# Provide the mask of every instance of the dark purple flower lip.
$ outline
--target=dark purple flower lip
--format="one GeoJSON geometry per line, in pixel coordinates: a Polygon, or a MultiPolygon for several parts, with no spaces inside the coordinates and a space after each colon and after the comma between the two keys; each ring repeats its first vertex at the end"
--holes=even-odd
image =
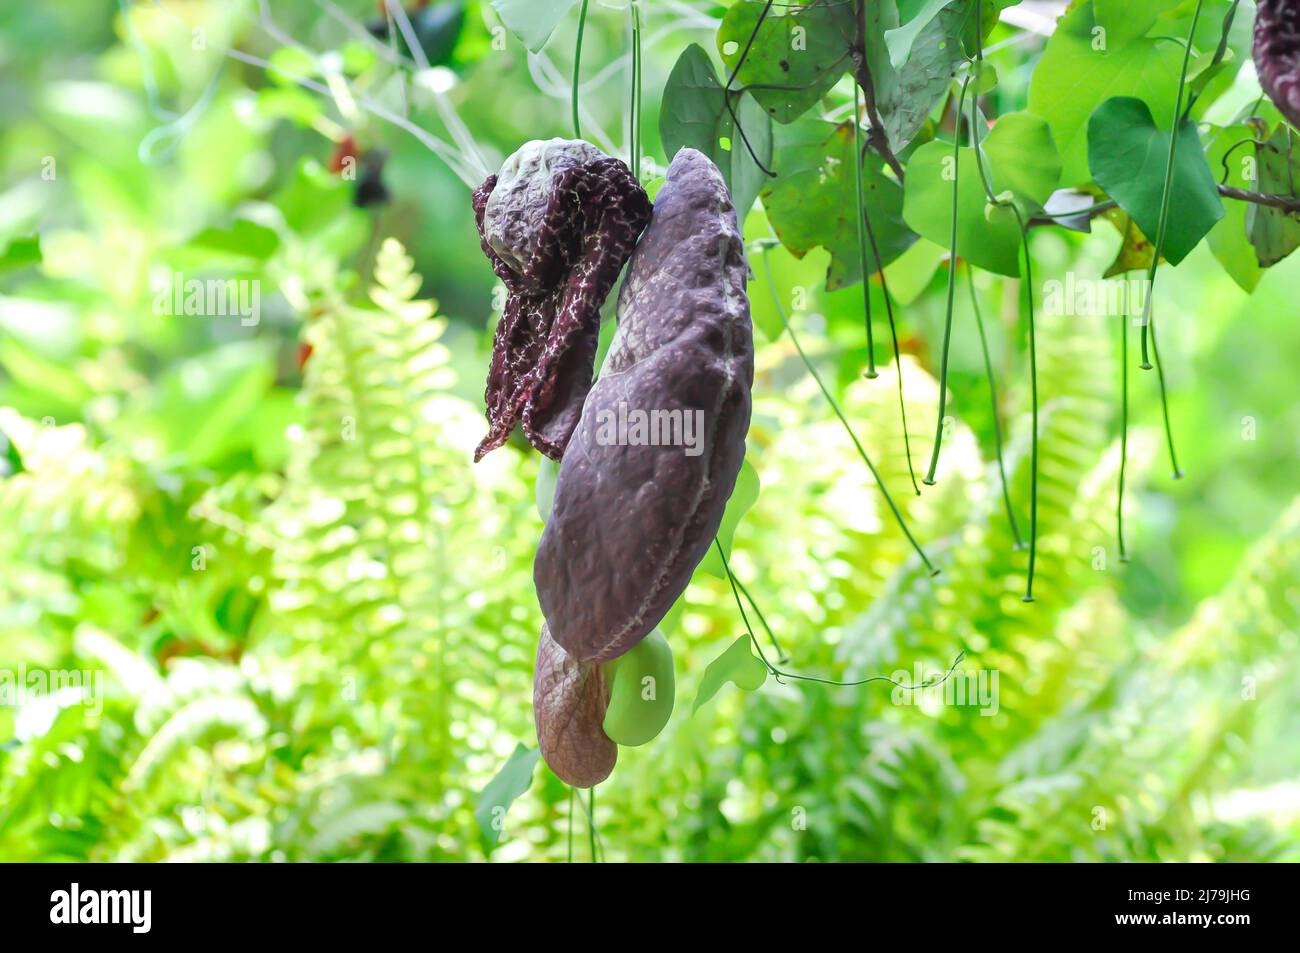
{"type": "Polygon", "coordinates": [[[1258,6],[1254,32],[1253,53],[1261,85],[1284,116],[1294,125],[1300,125],[1300,0],[1261,0],[1258,6]]]}
{"type": "Polygon", "coordinates": [[[604,155],[587,143],[556,139],[526,144],[474,192],[473,203],[481,247],[509,293],[496,333],[485,393],[489,431],[475,451],[475,461],[502,445],[518,425],[532,446],[558,462],[575,429],[592,379],[600,325],[600,309],[649,219],[652,207],[647,194],[622,161],[604,155]]]}

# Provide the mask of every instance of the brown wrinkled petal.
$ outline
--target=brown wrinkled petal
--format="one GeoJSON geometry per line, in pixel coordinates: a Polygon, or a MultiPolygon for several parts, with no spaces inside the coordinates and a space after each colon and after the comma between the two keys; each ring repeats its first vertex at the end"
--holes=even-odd
{"type": "Polygon", "coordinates": [[[715,165],[700,152],[682,148],[670,166],[651,221],[632,258],[619,300],[619,328],[599,379],[588,395],[580,422],[561,464],[553,505],[533,567],[539,600],[554,640],[578,660],[595,663],[619,657],[646,635],[675,602],[713,541],[743,460],[751,410],[753,351],[743,244],[728,191],[715,165]],[[698,455],[687,455],[684,446],[611,444],[600,431],[620,414],[620,404],[626,411],[699,413],[698,455]]]}
{"type": "Polygon", "coordinates": [[[1283,114],[1294,125],[1300,126],[1300,0],[1259,0],[1254,31],[1253,54],[1261,86],[1283,114]]]}
{"type": "Polygon", "coordinates": [[[617,757],[617,745],[605,735],[602,727],[610,696],[610,687],[600,667],[577,661],[552,639],[547,626],[543,625],[536,659],[534,689],[534,710],[536,727],[541,753],[554,773],[564,781],[576,787],[591,787],[606,779],[613,770],[617,757]]]}
{"type": "Polygon", "coordinates": [[[548,457],[559,461],[576,425],[590,386],[600,327],[600,309],[650,215],[650,200],[625,165],[585,143],[553,139],[546,143],[530,143],[509,159],[498,176],[490,176],[472,196],[481,247],[507,290],[507,301],[496,333],[485,395],[490,430],[475,452],[475,460],[502,445],[518,424],[531,444],[548,457]]]}

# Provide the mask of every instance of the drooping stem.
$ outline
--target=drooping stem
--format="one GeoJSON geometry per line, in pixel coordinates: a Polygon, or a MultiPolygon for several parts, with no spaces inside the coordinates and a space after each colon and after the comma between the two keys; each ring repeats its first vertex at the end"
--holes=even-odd
{"type": "Polygon", "coordinates": [[[880,249],[870,217],[866,209],[862,172],[864,153],[862,144],[859,111],[859,85],[854,83],[854,142],[860,254],[862,261],[865,315],[869,366],[867,377],[872,378],[877,376],[874,361],[874,349],[870,292],[867,275],[865,253],[861,241],[864,226],[881,285],[889,326],[897,380],[897,390],[901,424],[910,480],[916,495],[920,496],[910,442],[910,430],[908,425],[897,328],[880,249]]]}
{"type": "Polygon", "coordinates": [[[996,457],[1005,509],[1017,549],[1022,548],[1024,544],[1011,500],[1005,465],[1000,409],[995,377],[974,279],[974,268],[967,262],[967,272],[970,295],[980,341],[989,389],[993,420],[996,457]]]}
{"type": "MultiPolygon", "coordinates": [[[[1156,276],[1165,241],[1170,207],[1178,136],[1181,125],[1187,74],[1192,53],[1194,37],[1204,0],[1198,0],[1184,49],[1183,65],[1180,74],[1163,185],[1160,213],[1152,261],[1148,271],[1147,294],[1144,310],[1141,339],[1142,360],[1141,367],[1148,370],[1152,368],[1148,347],[1149,331],[1153,319],[1152,314],[1156,276]]],[[[1162,387],[1162,403],[1164,398],[1162,387]]]]}
{"type": "Polygon", "coordinates": [[[603,862],[606,858],[606,853],[604,845],[595,822],[594,803],[594,795],[595,785],[589,791],[589,800],[585,802],[578,793],[575,801],[582,809],[586,815],[589,827],[589,837],[592,847],[592,859],[596,862],[603,862]]]}
{"type": "Polygon", "coordinates": [[[1124,531],[1123,514],[1128,448],[1129,402],[1128,357],[1128,314],[1120,314],[1121,332],[1120,336],[1121,380],[1120,458],[1116,508],[1116,521],[1119,552],[1119,560],[1126,563],[1129,559],[1127,552],[1124,531]]]}
{"type": "Polygon", "coordinates": [[[567,863],[573,863],[573,829],[576,789],[570,785],[570,791],[568,813],[567,852],[567,863]]]}
{"type": "Polygon", "coordinates": [[[907,417],[901,362],[901,355],[894,312],[887,279],[874,229],[869,216],[863,218],[872,252],[879,268],[877,274],[881,283],[883,297],[889,326],[896,373],[897,392],[901,424],[910,480],[916,495],[921,495],[917,481],[910,441],[910,432],[907,417]]]}
{"type": "MultiPolygon", "coordinates": [[[[1241,0],[1232,0],[1232,4],[1223,19],[1220,34],[1220,40],[1206,72],[1212,71],[1224,61],[1228,52],[1231,39],[1232,28],[1241,0]]],[[[1197,95],[1194,91],[1189,97],[1185,110],[1180,119],[1185,119],[1190,113],[1197,100],[1197,95]]]]}
{"type": "Polygon", "coordinates": [[[1018,207],[1012,202],[1011,207],[1015,213],[1020,228],[1025,265],[1025,286],[1027,297],[1029,345],[1031,372],[1031,397],[1032,419],[1031,454],[1031,508],[1029,558],[1026,593],[1021,600],[1025,602],[1034,602],[1033,587],[1035,577],[1038,530],[1039,436],[1039,405],[1035,307],[1033,286],[1032,259],[1026,223],[1018,207]]]}
{"type": "Polygon", "coordinates": [[[768,635],[778,656],[778,662],[784,663],[788,660],[788,656],[755,600],[748,590],[737,578],[733,580],[757,615],[761,625],[768,635]]]}
{"type": "Polygon", "coordinates": [[[640,142],[641,96],[641,33],[639,7],[635,1],[631,4],[632,30],[632,49],[631,70],[632,74],[630,116],[630,167],[633,177],[639,180],[641,151],[640,142]]]}
{"type": "Polygon", "coordinates": [[[1026,592],[1021,601],[1034,602],[1033,585],[1035,577],[1038,527],[1039,439],[1039,405],[1035,306],[1033,288],[1032,259],[1029,241],[1028,223],[1018,204],[1013,200],[1001,200],[994,193],[989,171],[985,167],[985,160],[979,135],[977,101],[972,99],[971,114],[971,130],[975,161],[988,201],[999,208],[1011,209],[1017,221],[1024,259],[1025,279],[1023,283],[1027,294],[1029,347],[1031,368],[1031,399],[1032,421],[1031,448],[1031,509],[1029,555],[1026,592]]]}
{"type": "Polygon", "coordinates": [[[754,648],[763,664],[777,680],[786,679],[809,682],[839,687],[855,687],[878,681],[887,682],[905,691],[915,691],[934,687],[946,681],[965,657],[964,650],[959,652],[944,675],[917,685],[905,684],[885,675],[877,675],[854,680],[839,680],[790,672],[778,667],[768,660],[753,630],[739,593],[739,581],[732,571],[720,544],[715,537],[715,542],[744,625],[754,648]]]}
{"type": "Polygon", "coordinates": [[[946,406],[949,358],[952,326],[955,301],[956,275],[958,263],[958,238],[961,131],[965,101],[970,80],[968,76],[962,83],[955,118],[952,173],[953,179],[950,240],[950,261],[948,279],[945,324],[942,348],[939,387],[939,403],[933,448],[927,474],[923,481],[927,485],[934,485],[942,443],[946,406]]]}
{"type": "Polygon", "coordinates": [[[1182,479],[1183,475],[1178,463],[1173,434],[1171,418],[1168,405],[1164,368],[1160,358],[1154,325],[1149,325],[1152,352],[1155,362],[1160,393],[1163,422],[1174,480],[1182,479]]]}
{"type": "Polygon", "coordinates": [[[888,490],[879,472],[863,448],[842,410],[802,348],[796,335],[788,320],[776,289],[766,248],[763,252],[766,273],[775,308],[802,361],[837,416],[882,493],[897,523],[931,575],[937,575],[938,571],[930,561],[909,528],[901,512],[888,490]]]}
{"type": "MultiPolygon", "coordinates": [[[[1151,372],[1153,355],[1158,365],[1160,358],[1154,340],[1156,333],[1152,308],[1156,295],[1156,274],[1160,268],[1160,257],[1165,248],[1165,237],[1169,222],[1169,210],[1174,188],[1174,158],[1178,152],[1178,132],[1183,123],[1183,96],[1187,86],[1187,69],[1192,59],[1192,40],[1196,38],[1196,25],[1200,22],[1205,0],[1196,0],[1196,10],[1192,14],[1192,25],[1187,32],[1187,42],[1183,48],[1183,69],[1178,75],[1178,98],[1174,105],[1174,126],[1169,135],[1169,153],[1165,161],[1165,189],[1161,192],[1160,209],[1160,223],[1156,230],[1156,245],[1147,274],[1147,296],[1141,324],[1141,368],[1151,372]]],[[[1174,469],[1174,480],[1182,476],[1178,468],[1178,457],[1174,450],[1174,431],[1169,422],[1169,401],[1165,389],[1165,371],[1162,367],[1158,373],[1160,380],[1160,407],[1165,419],[1165,438],[1169,446],[1169,460],[1174,469]]]]}
{"type": "Polygon", "coordinates": [[[579,116],[579,90],[581,58],[588,4],[588,0],[582,0],[580,9],[575,47],[571,100],[572,118],[575,139],[582,139],[579,116]]]}
{"type": "Polygon", "coordinates": [[[854,97],[853,127],[854,135],[854,166],[858,247],[863,286],[864,312],[868,366],[866,377],[873,380],[879,376],[875,364],[872,311],[870,285],[870,274],[864,229],[864,220],[866,216],[863,181],[861,131],[859,113],[859,87],[854,84],[854,97]]]}

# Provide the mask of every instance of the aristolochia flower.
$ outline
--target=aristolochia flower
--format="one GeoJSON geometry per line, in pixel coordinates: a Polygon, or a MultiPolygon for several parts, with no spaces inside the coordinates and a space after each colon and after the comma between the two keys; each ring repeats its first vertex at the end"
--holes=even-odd
{"type": "Polygon", "coordinates": [[[496,333],[485,395],[490,430],[475,452],[475,461],[503,444],[518,423],[531,444],[548,457],[559,461],[575,428],[591,383],[600,325],[600,309],[650,217],[651,201],[624,163],[579,140],[530,141],[508,159],[498,174],[490,177],[473,193],[473,204],[482,247],[509,294],[496,333]]]}
{"type": "Polygon", "coordinates": [[[1259,0],[1254,35],[1254,58],[1261,85],[1279,109],[1293,125],[1300,125],[1300,0],[1259,0]]]}

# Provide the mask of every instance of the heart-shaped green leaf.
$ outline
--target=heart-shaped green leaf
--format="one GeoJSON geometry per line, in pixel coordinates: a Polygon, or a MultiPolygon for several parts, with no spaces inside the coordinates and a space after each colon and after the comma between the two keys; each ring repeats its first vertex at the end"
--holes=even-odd
{"type": "Polygon", "coordinates": [[[895,69],[901,68],[909,59],[914,44],[921,33],[952,0],[924,0],[920,8],[913,17],[901,26],[885,32],[885,42],[890,54],[890,61],[895,69]]]}
{"type": "MultiPolygon", "coordinates": [[[[865,56],[872,76],[877,106],[883,126],[892,148],[897,152],[909,145],[935,108],[947,94],[954,72],[969,54],[974,55],[976,32],[976,12],[982,7],[973,0],[955,0],[938,8],[912,39],[905,62],[900,66],[894,66],[888,37],[901,29],[900,20],[915,24],[928,0],[877,0],[866,7],[865,56]]],[[[1009,5],[1009,0],[986,0],[982,3],[984,36],[996,25],[1000,8],[1009,5]]]]}
{"type": "Polygon", "coordinates": [[[952,143],[935,141],[918,148],[908,165],[904,214],[906,222],[922,236],[945,248],[951,248],[954,177],[957,185],[957,255],[988,271],[1011,276],[1019,274],[1020,232],[1013,216],[986,216],[987,194],[980,179],[973,148],[962,147],[954,164],[952,143]]]}
{"type": "MultiPolygon", "coordinates": [[[[1171,134],[1157,126],[1145,101],[1130,97],[1115,97],[1099,105],[1088,124],[1089,163],[1094,179],[1135,221],[1144,234],[1153,238],[1158,235],[1171,134]]],[[[1179,125],[1166,230],[1161,252],[1172,265],[1181,262],[1225,214],[1194,122],[1189,119],[1179,125]]]]}
{"type": "Polygon", "coordinates": [[[1160,15],[1178,6],[1184,0],[1097,0],[1093,0],[1097,25],[1105,30],[1105,40],[1108,46],[1116,48],[1143,36],[1153,27],[1160,15]]]}
{"type": "Polygon", "coordinates": [[[1088,125],[1095,108],[1112,97],[1131,96],[1146,100],[1161,128],[1172,126],[1174,101],[1181,65],[1182,47],[1177,43],[1140,38],[1118,46],[1100,41],[1091,3],[1082,3],[1061,19],[1031,77],[1028,102],[1029,111],[1047,118],[1063,163],[1062,186],[1082,185],[1089,180],[1088,125]]]}
{"type": "MultiPolygon", "coordinates": [[[[799,258],[818,245],[827,249],[832,255],[826,287],[832,291],[862,281],[856,213],[857,203],[853,169],[854,139],[852,123],[835,124],[806,118],[791,126],[776,128],[775,177],[761,194],[770,222],[786,248],[799,258]]],[[[870,152],[863,159],[864,206],[884,265],[896,260],[917,238],[902,220],[903,190],[896,181],[885,174],[881,160],[870,152]]],[[[880,267],[869,244],[867,250],[868,269],[874,273],[880,267]]]]}
{"type": "MultiPolygon", "coordinates": [[[[948,249],[951,243],[954,174],[958,189],[957,254],[983,269],[1010,276],[1019,275],[1020,227],[1012,210],[991,206],[972,147],[962,147],[954,164],[952,144],[936,140],[917,149],[909,163],[904,211],[905,222],[925,238],[948,249]]],[[[1052,193],[1062,167],[1047,123],[1035,115],[1021,112],[1002,116],[981,144],[993,194],[1000,199],[1009,194],[1026,219],[1040,209],[1052,193]]]]}
{"type": "Polygon", "coordinates": [[[715,695],[726,683],[731,682],[744,691],[753,691],[761,687],[767,676],[767,667],[751,653],[749,645],[750,639],[747,634],[738,638],[718,657],[708,665],[702,678],[697,696],[692,707],[692,716],[715,695]]]}
{"type": "Polygon", "coordinates": [[[730,74],[745,56],[736,77],[738,87],[757,85],[768,87],[751,91],[758,102],[772,119],[783,124],[793,123],[827,93],[850,66],[850,47],[854,34],[854,20],[850,5],[844,3],[787,8],[782,16],[765,10],[764,3],[733,3],[724,16],[717,33],[718,48],[730,74]]]}
{"type": "Polygon", "coordinates": [[[1060,177],[1062,165],[1049,124],[1039,116],[1024,111],[1005,114],[998,119],[992,130],[982,143],[986,164],[992,173],[992,187],[996,195],[1009,190],[1027,214],[1038,214],[1051,196],[1060,177]]]}
{"type": "Polygon", "coordinates": [[[500,17],[503,24],[532,52],[540,52],[557,26],[577,4],[577,0],[491,0],[491,4],[500,17]]]}
{"type": "Polygon", "coordinates": [[[670,160],[683,145],[695,148],[711,158],[722,172],[730,190],[739,216],[743,220],[768,177],[760,165],[769,166],[772,160],[772,128],[770,118],[749,94],[726,94],[706,51],[693,43],[681,54],[665,85],[660,114],[660,132],[665,152],[670,160]],[[735,127],[737,119],[744,134],[743,139],[735,127]],[[728,95],[732,100],[728,110],[728,95]]]}
{"type": "Polygon", "coordinates": [[[504,818],[513,802],[530,787],[534,770],[540,756],[539,749],[530,749],[519,743],[505,764],[477,797],[474,814],[484,840],[489,850],[498,844],[504,825],[504,818]]]}

